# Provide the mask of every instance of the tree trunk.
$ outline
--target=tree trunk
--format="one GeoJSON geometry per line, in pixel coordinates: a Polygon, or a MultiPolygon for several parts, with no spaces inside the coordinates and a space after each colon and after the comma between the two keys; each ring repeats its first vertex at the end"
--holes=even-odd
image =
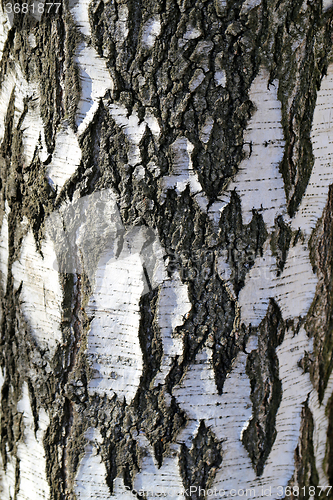
{"type": "Polygon", "coordinates": [[[40,1],[19,4],[12,0],[2,5],[0,33],[0,107],[1,222],[0,239],[1,321],[1,500],[173,498],[332,498],[333,462],[333,163],[333,129],[331,111],[333,104],[333,53],[331,48],[333,3],[329,0],[164,0],[82,0],[51,4],[40,1]]]}

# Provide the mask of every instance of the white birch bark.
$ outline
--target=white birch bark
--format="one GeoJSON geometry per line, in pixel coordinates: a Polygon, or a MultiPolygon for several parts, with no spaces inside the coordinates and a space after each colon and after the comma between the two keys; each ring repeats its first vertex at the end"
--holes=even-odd
{"type": "MultiPolygon", "coordinates": [[[[210,498],[233,497],[232,491],[254,490],[253,498],[260,499],[264,488],[275,500],[295,476],[295,450],[301,440],[303,406],[308,405],[313,419],[313,458],[321,487],[328,484],[326,449],[329,423],[327,414],[333,387],[331,374],[321,400],[310,376],[301,363],[313,350],[313,340],[303,326],[316,294],[318,279],[310,254],[310,238],[325,209],[333,180],[331,107],[333,87],[333,64],[329,65],[318,92],[310,133],[314,163],[301,203],[295,213],[289,216],[286,189],[281,167],[287,146],[278,78],[272,82],[266,65],[259,66],[247,93],[254,109],[243,132],[243,158],[213,200],[208,194],[196,158],[198,147],[189,132],[175,130],[165,146],[161,109],[151,104],[127,106],[117,95],[116,72],[96,48],[91,22],[92,12],[99,7],[82,0],[70,4],[67,14],[80,36],[73,59],[77,67],[81,87],[74,122],[63,116],[57,125],[52,148],[47,144],[46,127],[42,113],[43,93],[37,81],[27,80],[16,60],[1,80],[0,141],[5,145],[10,99],[14,99],[13,125],[21,134],[22,171],[32,165],[36,158],[45,163],[45,180],[56,203],[37,232],[28,217],[17,217],[17,232],[13,237],[11,215],[16,211],[7,190],[3,196],[3,211],[0,234],[0,274],[3,302],[9,287],[17,309],[14,315],[2,308],[2,324],[11,322],[16,335],[22,330],[23,359],[33,359],[33,345],[49,380],[54,399],[39,392],[32,360],[29,372],[19,374],[20,383],[16,387],[7,369],[1,373],[2,394],[11,394],[16,421],[12,450],[6,443],[1,460],[1,494],[3,499],[34,500],[55,498],[54,481],[50,467],[50,439],[60,405],[67,403],[57,457],[53,448],[64,486],[61,498],[93,499],[98,498],[134,499],[137,491],[149,491],[154,499],[167,492],[170,498],[187,498],[187,488],[197,498],[198,484],[189,484],[184,469],[185,454],[195,454],[203,423],[221,449],[222,458],[209,477],[210,498]],[[133,205],[135,186],[147,178],[147,170],[156,174],[159,193],[150,205],[158,204],[167,214],[170,192],[176,204],[189,195],[197,217],[194,233],[205,223],[212,226],[216,242],[224,217],[236,193],[240,200],[242,229],[250,234],[255,216],[260,216],[266,231],[265,241],[237,291],[228,249],[206,245],[215,257],[214,279],[236,311],[227,338],[240,338],[242,330],[247,332],[235,355],[228,353],[230,363],[221,394],[216,383],[214,330],[206,332],[208,304],[195,302],[195,281],[185,280],[182,262],[177,269],[170,268],[161,227],[152,227],[138,217],[134,223],[125,223],[123,193],[112,185],[84,196],[77,180],[83,167],[89,169],[84,142],[102,109],[126,142],[127,168],[133,179],[133,205]],[[258,350],[261,329],[272,299],[278,305],[284,325],[284,338],[275,349],[281,393],[274,421],[276,435],[267,454],[262,473],[258,475],[243,438],[255,414],[247,363],[258,350]],[[277,257],[272,248],[279,216],[292,235],[282,271],[278,272],[277,257]],[[161,419],[176,406],[179,419],[183,419],[165,445],[157,422],[152,433],[149,421],[161,419]],[[203,304],[202,324],[195,323],[197,338],[204,332],[191,359],[189,354],[191,339],[185,328],[203,304]],[[167,152],[168,164],[160,176],[160,166],[145,159],[154,146],[162,156],[167,152]],[[136,457],[127,473],[117,450],[120,441],[136,457]],[[142,405],[147,391],[157,395],[153,412],[142,405]],[[155,317],[148,326],[144,321],[146,298],[151,296],[149,314],[155,317]],[[72,286],[70,305],[65,306],[68,283],[72,286]],[[69,397],[69,386],[75,386],[76,400],[69,397]],[[120,431],[126,424],[129,432],[123,436],[120,431]],[[157,444],[164,447],[160,458],[157,444]],[[77,446],[76,459],[69,461],[77,446]]],[[[141,49],[148,60],[165,33],[164,13],[157,11],[143,18],[137,34],[141,49]]],[[[196,58],[214,49],[214,42],[201,40],[205,33],[200,25],[189,20],[177,42],[182,49],[196,45],[196,58]]],[[[205,149],[223,132],[212,109],[201,120],[196,134],[205,149]]],[[[120,47],[130,35],[132,21],[127,5],[118,3],[114,37],[120,47]]],[[[187,83],[186,101],[206,84],[209,75],[205,63],[200,63],[187,83]]],[[[229,87],[229,70],[216,61],[211,79],[222,93],[229,87]]],[[[208,277],[201,289],[211,291],[219,315],[227,321],[228,312],[208,277]]],[[[0,48],[4,51],[10,24],[5,11],[1,11],[0,48]]],[[[262,8],[260,1],[244,1],[239,10],[242,17],[262,8]]],[[[226,14],[229,2],[215,2],[219,20],[226,14]]],[[[185,2],[178,2],[179,12],[185,13],[185,2]]],[[[330,9],[329,1],[322,4],[324,13],[330,9]]],[[[102,163],[102,155],[92,153],[98,163],[102,163]]],[[[203,261],[198,272],[205,274],[203,261]]]]}

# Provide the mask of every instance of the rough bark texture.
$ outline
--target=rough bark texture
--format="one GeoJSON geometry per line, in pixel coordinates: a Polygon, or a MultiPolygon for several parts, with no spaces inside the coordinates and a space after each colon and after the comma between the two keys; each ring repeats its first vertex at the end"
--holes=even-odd
{"type": "Polygon", "coordinates": [[[254,498],[262,498],[262,488],[271,488],[272,498],[298,498],[331,498],[317,487],[332,484],[333,297],[332,293],[333,199],[332,128],[329,109],[333,104],[332,6],[329,1],[293,0],[164,0],[160,2],[147,0],[71,1],[38,9],[42,2],[24,4],[3,3],[1,17],[0,111],[1,227],[0,235],[1,323],[1,499],[137,498],[139,490],[151,490],[153,499],[170,488],[170,497],[187,498],[222,497],[221,491],[254,489],[254,498]]]}

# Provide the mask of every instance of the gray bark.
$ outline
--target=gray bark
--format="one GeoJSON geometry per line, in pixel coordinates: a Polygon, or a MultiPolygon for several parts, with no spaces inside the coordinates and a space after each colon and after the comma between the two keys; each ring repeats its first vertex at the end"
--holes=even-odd
{"type": "Polygon", "coordinates": [[[159,2],[123,0],[79,0],[39,14],[34,3],[25,14],[21,3],[13,16],[14,3],[2,5],[1,114],[1,233],[0,237],[1,307],[1,499],[27,499],[124,498],[124,491],[153,488],[153,497],[174,485],[174,496],[205,498],[200,489],[255,489],[255,498],[262,498],[262,488],[272,488],[272,498],[288,498],[287,485],[298,498],[327,498],[328,490],[319,490],[333,482],[332,453],[332,341],[333,167],[330,159],[333,131],[325,110],[333,104],[332,61],[332,9],[329,2],[292,0],[252,1],[168,0],[159,2]]]}

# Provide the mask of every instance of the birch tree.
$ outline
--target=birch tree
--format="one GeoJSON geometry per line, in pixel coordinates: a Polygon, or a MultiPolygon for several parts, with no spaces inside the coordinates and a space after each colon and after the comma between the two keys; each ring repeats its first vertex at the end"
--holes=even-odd
{"type": "Polygon", "coordinates": [[[172,498],[332,498],[333,460],[332,288],[333,210],[333,54],[331,50],[333,3],[329,0],[166,0],[159,3],[146,0],[71,0],[58,3],[2,1],[0,31],[0,157],[1,173],[0,250],[1,350],[0,354],[1,418],[0,492],[3,500],[28,500],[172,498]]]}

